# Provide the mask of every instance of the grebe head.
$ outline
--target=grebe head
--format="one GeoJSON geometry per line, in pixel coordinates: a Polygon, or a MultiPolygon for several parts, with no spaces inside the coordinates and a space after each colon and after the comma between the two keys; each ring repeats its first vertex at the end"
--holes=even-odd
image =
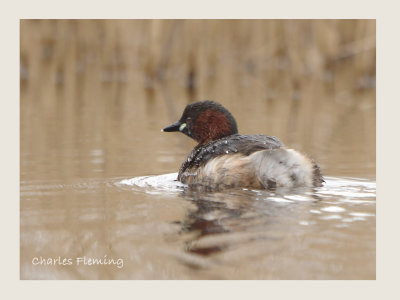
{"type": "Polygon", "coordinates": [[[192,138],[200,144],[205,144],[211,141],[219,139],[223,137],[238,133],[236,121],[230,112],[221,105],[213,101],[207,100],[205,101],[197,102],[187,105],[179,121],[178,121],[163,129],[164,132],[170,132],[179,131],[192,138]]]}

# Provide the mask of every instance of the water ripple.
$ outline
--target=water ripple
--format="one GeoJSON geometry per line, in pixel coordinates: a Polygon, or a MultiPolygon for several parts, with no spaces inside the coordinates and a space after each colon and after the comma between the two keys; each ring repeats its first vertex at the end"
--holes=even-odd
{"type": "Polygon", "coordinates": [[[115,183],[115,185],[123,188],[127,188],[131,189],[135,191],[143,192],[154,195],[160,194],[171,193],[175,193],[182,192],[183,188],[185,185],[178,181],[177,180],[177,173],[171,173],[167,174],[153,176],[146,176],[136,177],[129,179],[124,179],[120,181],[115,183]]]}
{"type": "MultiPolygon", "coordinates": [[[[291,190],[283,189],[279,189],[275,192],[259,190],[240,189],[243,196],[252,196],[256,199],[264,198],[270,201],[286,203],[309,201],[314,201],[316,198],[329,200],[327,198],[337,201],[356,204],[363,203],[375,203],[376,193],[376,182],[358,178],[349,178],[325,177],[326,182],[324,186],[320,188],[311,189],[297,189],[291,190]]],[[[129,179],[124,179],[114,183],[116,186],[154,195],[155,194],[174,194],[181,193],[187,186],[177,181],[177,173],[171,173],[155,176],[146,176],[136,177],[129,179]]],[[[334,205],[330,205],[320,210],[327,212],[343,212],[345,209],[337,205],[338,202],[326,202],[334,205]]],[[[232,193],[232,191],[225,191],[228,193],[232,193]]]]}

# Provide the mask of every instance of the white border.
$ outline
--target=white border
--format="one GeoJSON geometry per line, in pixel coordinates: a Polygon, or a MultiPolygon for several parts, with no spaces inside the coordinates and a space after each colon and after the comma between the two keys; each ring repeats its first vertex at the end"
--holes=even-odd
{"type": "Polygon", "coordinates": [[[1,212],[2,246],[1,256],[2,294],[8,294],[8,298],[69,299],[73,296],[96,298],[119,298],[124,295],[132,299],[179,299],[183,298],[196,299],[241,299],[245,298],[252,299],[358,299],[399,298],[398,280],[399,252],[398,232],[399,224],[399,197],[396,192],[398,173],[392,168],[398,166],[399,91],[400,79],[398,27],[400,28],[398,14],[400,10],[394,1],[318,1],[250,1],[178,1],[174,0],[164,1],[93,1],[87,2],[72,0],[62,2],[40,1],[13,1],[2,5],[1,22],[1,98],[1,137],[3,137],[1,182],[3,187],[1,212]],[[377,281],[371,281],[19,281],[19,274],[19,22],[19,18],[377,18],[377,166],[378,198],[377,239],[377,281]]]}

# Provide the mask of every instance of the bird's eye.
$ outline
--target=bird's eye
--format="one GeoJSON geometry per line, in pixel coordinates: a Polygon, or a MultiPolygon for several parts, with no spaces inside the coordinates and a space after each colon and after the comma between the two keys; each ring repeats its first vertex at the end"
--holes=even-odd
{"type": "Polygon", "coordinates": [[[192,128],[193,122],[191,117],[188,117],[186,120],[186,126],[185,126],[187,134],[190,136],[191,136],[192,132],[192,128]]]}

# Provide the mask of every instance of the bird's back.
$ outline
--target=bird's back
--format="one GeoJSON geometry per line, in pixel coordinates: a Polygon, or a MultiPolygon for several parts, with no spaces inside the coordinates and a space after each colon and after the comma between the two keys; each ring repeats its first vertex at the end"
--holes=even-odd
{"type": "Polygon", "coordinates": [[[275,137],[260,135],[245,135],[235,134],[206,144],[195,147],[181,167],[179,172],[178,179],[184,183],[200,185],[214,189],[236,187],[250,187],[260,189],[268,189],[283,186],[287,187],[302,186],[319,186],[323,181],[317,165],[311,160],[298,152],[294,150],[285,148],[283,144],[275,137]]]}

